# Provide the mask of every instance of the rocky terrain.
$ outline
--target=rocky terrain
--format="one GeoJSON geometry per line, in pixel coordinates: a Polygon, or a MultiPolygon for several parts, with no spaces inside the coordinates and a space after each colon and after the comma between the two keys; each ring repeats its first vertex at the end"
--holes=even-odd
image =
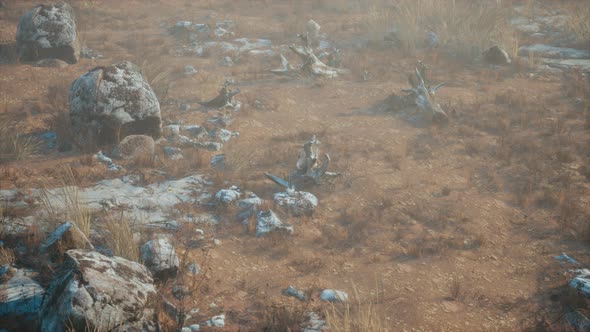
{"type": "Polygon", "coordinates": [[[584,331],[590,329],[590,165],[590,9],[584,1],[365,0],[300,1],[264,0],[79,1],[44,2],[0,0],[0,331],[584,331]]]}

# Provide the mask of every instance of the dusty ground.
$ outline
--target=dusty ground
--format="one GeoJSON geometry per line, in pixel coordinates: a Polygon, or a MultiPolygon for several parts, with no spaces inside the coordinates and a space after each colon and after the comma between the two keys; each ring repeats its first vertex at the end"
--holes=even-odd
{"type": "MultiPolygon", "coordinates": [[[[310,189],[320,199],[319,211],[311,218],[284,218],[296,226],[293,238],[258,239],[223,211],[221,224],[206,231],[222,242],[209,251],[193,250],[189,253],[206,269],[199,292],[186,304],[206,317],[222,311],[228,315],[227,330],[254,330],[270,304],[298,305],[295,299],[281,296],[281,290],[291,284],[301,289],[338,288],[357,295],[363,302],[373,301],[390,331],[515,331],[534,326],[536,318],[553,317],[551,297],[567,280],[554,256],[564,252],[585,263],[590,259],[583,225],[588,219],[590,137],[585,116],[590,91],[583,79],[573,84],[576,73],[511,67],[493,69],[483,64],[471,64],[422,52],[409,57],[386,47],[353,48],[353,43],[367,39],[362,13],[332,8],[330,2],[236,1],[75,1],[81,35],[87,46],[106,56],[105,60],[83,60],[64,69],[38,68],[23,64],[0,64],[0,112],[19,115],[18,125],[25,133],[50,130],[52,113],[48,87],[67,87],[74,79],[93,67],[122,60],[145,61],[174,69],[168,99],[162,103],[164,117],[200,124],[207,116],[194,107],[188,112],[179,111],[179,103],[212,98],[225,76],[235,77],[243,93],[237,97],[245,106],[230,129],[241,133],[223,148],[228,157],[247,161],[241,171],[218,173],[208,167],[209,152],[200,153],[191,163],[179,165],[164,162],[154,167],[181,176],[196,172],[210,175],[218,189],[236,183],[266,199],[279,188],[263,177],[265,171],[284,175],[293,167],[298,147],[315,133],[322,142],[322,151],[329,153],[333,161],[332,170],[343,173],[334,183],[310,189]],[[206,58],[171,56],[169,52],[175,42],[160,25],[181,20],[204,21],[234,19],[238,37],[269,38],[277,45],[297,42],[294,36],[311,17],[346,54],[344,66],[353,69],[351,74],[332,81],[284,80],[267,72],[278,65],[278,57],[248,57],[231,67],[221,67],[216,53],[206,58]],[[419,57],[432,65],[435,81],[449,82],[437,94],[437,99],[452,116],[448,125],[415,124],[395,114],[372,111],[372,107],[392,93],[407,87],[407,75],[419,57]],[[184,65],[193,65],[201,73],[185,79],[182,74],[184,65]],[[359,77],[364,69],[372,73],[372,79],[364,83],[359,77]],[[258,99],[268,106],[266,110],[255,109],[254,101],[258,99]]],[[[71,164],[82,186],[113,175],[78,152],[51,152],[0,166],[1,189],[58,185],[59,165],[71,164]]],[[[17,16],[38,1],[18,1],[0,20],[0,36],[4,41],[14,38],[17,16]]],[[[307,305],[319,312],[324,308],[314,292],[314,300],[307,305]]],[[[152,168],[139,168],[128,172],[143,172],[149,180],[152,168]]]]}

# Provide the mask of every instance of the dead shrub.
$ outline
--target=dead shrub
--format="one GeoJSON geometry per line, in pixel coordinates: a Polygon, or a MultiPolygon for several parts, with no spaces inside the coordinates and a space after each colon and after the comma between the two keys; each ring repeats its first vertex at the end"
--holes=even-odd
{"type": "Polygon", "coordinates": [[[263,316],[256,330],[266,332],[300,331],[302,326],[301,326],[305,319],[305,310],[300,306],[290,306],[271,305],[263,309],[263,316]]]}
{"type": "Polygon", "coordinates": [[[329,330],[337,332],[362,332],[366,331],[381,332],[391,331],[388,325],[385,321],[383,310],[378,304],[384,303],[382,290],[377,289],[371,293],[367,300],[360,300],[368,297],[360,296],[359,292],[355,286],[353,299],[342,303],[337,303],[331,304],[324,310],[325,320],[329,330]]]}

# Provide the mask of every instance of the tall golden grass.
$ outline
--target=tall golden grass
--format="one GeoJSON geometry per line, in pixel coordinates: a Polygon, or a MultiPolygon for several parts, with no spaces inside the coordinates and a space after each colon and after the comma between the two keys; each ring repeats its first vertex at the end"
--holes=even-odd
{"type": "Polygon", "coordinates": [[[445,0],[400,0],[396,6],[389,9],[384,9],[373,5],[369,6],[367,17],[367,25],[370,33],[377,37],[384,36],[390,30],[395,31],[399,49],[407,53],[412,54],[424,44],[426,33],[430,31],[434,32],[438,38],[439,46],[445,53],[462,58],[473,59],[480,55],[482,51],[491,46],[498,45],[504,48],[509,52],[515,52],[515,46],[516,35],[509,21],[511,9],[504,7],[499,2],[487,1],[445,0]]]}
{"type": "Polygon", "coordinates": [[[51,191],[46,188],[42,188],[40,198],[41,204],[46,214],[48,222],[55,225],[67,220],[73,223],[88,237],[90,233],[91,223],[91,212],[87,205],[80,198],[77,181],[71,168],[67,166],[63,168],[63,177],[61,180],[62,187],[58,190],[51,191]],[[62,204],[55,204],[59,202],[62,204]]]}

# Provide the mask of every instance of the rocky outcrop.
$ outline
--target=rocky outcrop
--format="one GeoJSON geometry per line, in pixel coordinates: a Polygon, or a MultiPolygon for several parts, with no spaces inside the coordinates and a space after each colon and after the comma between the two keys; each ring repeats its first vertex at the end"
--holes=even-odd
{"type": "Polygon", "coordinates": [[[66,252],[63,266],[52,280],[43,303],[40,315],[42,323],[42,331],[64,331],[67,327],[77,331],[89,330],[94,331],[115,331],[126,330],[131,331],[150,330],[152,325],[152,317],[146,316],[146,307],[150,298],[156,295],[152,277],[145,267],[138,263],[118,257],[108,257],[93,251],[79,250],[70,250],[66,252]]]}
{"type": "Polygon", "coordinates": [[[74,11],[69,4],[61,2],[61,3],[49,5],[39,5],[33,8],[20,17],[17,28],[16,36],[17,46],[17,52],[21,61],[36,61],[47,58],[62,60],[71,64],[78,62],[80,50],[79,43],[77,37],[74,11]]]}
{"type": "Polygon", "coordinates": [[[147,135],[158,139],[161,135],[161,117],[159,101],[137,66],[130,62],[122,62],[108,67],[98,67],[86,73],[72,83],[69,91],[70,115],[76,143],[83,147],[89,144],[118,144],[120,140],[129,135],[147,135]]]}

